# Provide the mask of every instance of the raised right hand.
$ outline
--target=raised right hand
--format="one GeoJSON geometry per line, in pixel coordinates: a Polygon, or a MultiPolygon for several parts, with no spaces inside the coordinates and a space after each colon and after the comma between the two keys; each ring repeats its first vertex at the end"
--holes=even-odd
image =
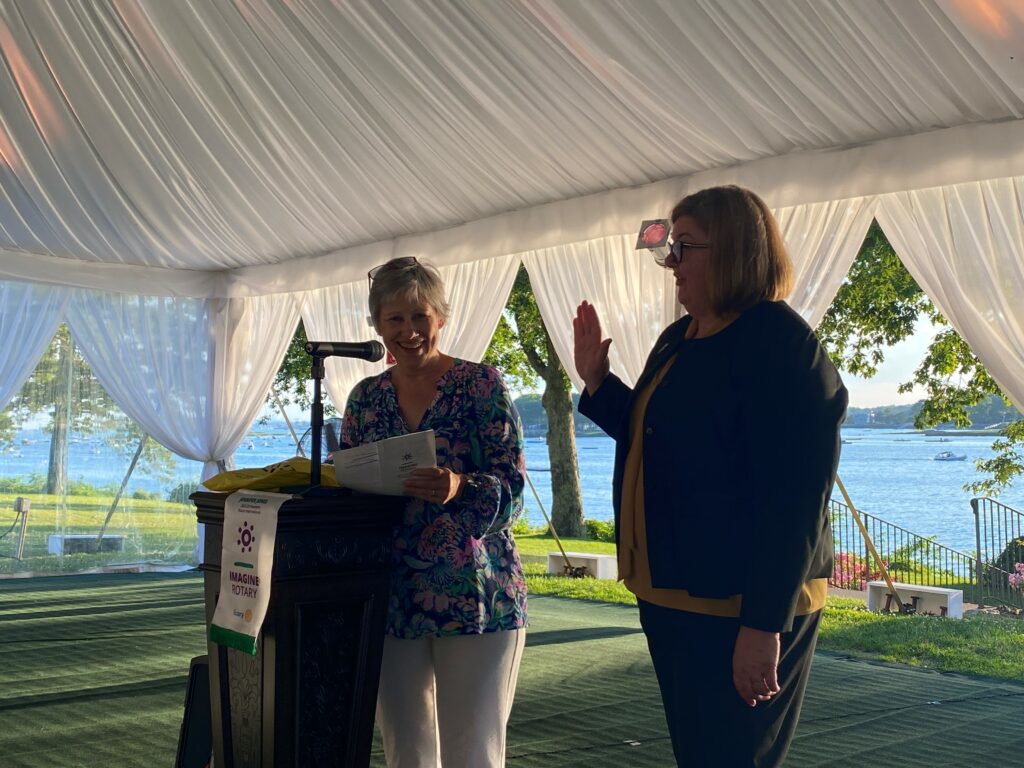
{"type": "Polygon", "coordinates": [[[601,325],[595,308],[585,300],[577,307],[577,316],[573,319],[574,341],[574,360],[577,373],[583,380],[590,395],[594,394],[609,372],[608,350],[612,339],[602,339],[601,325]]]}

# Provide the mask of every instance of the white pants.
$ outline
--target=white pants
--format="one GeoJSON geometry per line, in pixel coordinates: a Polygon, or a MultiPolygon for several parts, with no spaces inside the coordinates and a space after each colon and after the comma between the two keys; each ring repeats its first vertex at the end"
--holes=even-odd
{"type": "Polygon", "coordinates": [[[385,639],[376,717],[382,736],[388,768],[502,768],[505,764],[505,731],[514,696],[519,666],[525,642],[525,630],[508,630],[475,635],[405,640],[389,636],[385,639]]]}

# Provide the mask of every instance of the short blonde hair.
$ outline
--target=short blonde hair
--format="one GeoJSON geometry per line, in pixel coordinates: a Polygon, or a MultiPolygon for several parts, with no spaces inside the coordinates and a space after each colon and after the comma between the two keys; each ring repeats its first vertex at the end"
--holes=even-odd
{"type": "Polygon", "coordinates": [[[397,298],[404,298],[425,304],[433,309],[443,321],[448,319],[450,308],[446,300],[444,283],[437,269],[428,263],[405,257],[390,260],[373,271],[369,293],[369,303],[370,317],[375,327],[379,325],[379,315],[382,305],[397,298]]]}
{"type": "Polygon", "coordinates": [[[682,199],[672,210],[671,219],[673,225],[680,216],[690,216],[707,233],[711,246],[709,253],[711,268],[711,306],[718,313],[741,312],[762,301],[773,301],[787,297],[792,289],[793,266],[773,215],[762,199],[750,190],[731,185],[704,189],[682,199]]]}

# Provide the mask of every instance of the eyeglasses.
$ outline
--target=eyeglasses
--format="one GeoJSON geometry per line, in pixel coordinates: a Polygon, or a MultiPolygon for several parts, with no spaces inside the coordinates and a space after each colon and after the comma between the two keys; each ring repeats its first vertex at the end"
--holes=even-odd
{"type": "Polygon", "coordinates": [[[372,290],[372,284],[374,279],[383,272],[400,269],[405,269],[419,264],[417,258],[412,256],[408,257],[401,257],[393,259],[368,271],[368,287],[372,290]]]}
{"type": "Polygon", "coordinates": [[[670,245],[669,250],[662,263],[666,268],[672,268],[683,260],[685,249],[708,249],[711,245],[707,243],[699,244],[676,240],[670,245]]]}

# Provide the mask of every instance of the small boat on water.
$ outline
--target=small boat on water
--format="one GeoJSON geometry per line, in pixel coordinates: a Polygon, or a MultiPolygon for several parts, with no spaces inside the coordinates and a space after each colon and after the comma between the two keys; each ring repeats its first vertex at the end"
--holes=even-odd
{"type": "Polygon", "coordinates": [[[950,451],[942,451],[934,457],[934,461],[964,461],[968,457],[964,454],[955,454],[950,451]]]}

